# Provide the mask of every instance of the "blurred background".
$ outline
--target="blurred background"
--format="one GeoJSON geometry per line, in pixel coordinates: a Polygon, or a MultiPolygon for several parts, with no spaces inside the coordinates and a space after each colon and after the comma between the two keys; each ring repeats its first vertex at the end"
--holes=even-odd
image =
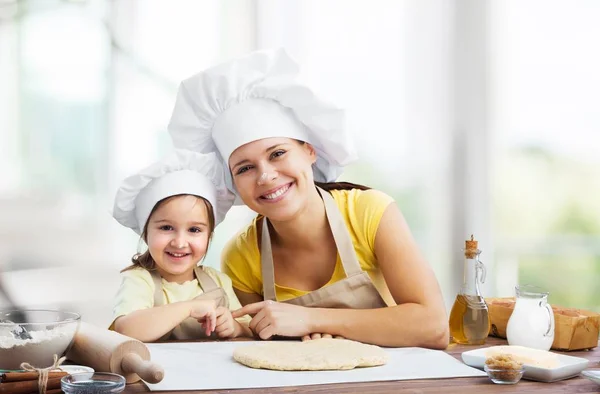
{"type": "MultiPolygon", "coordinates": [[[[105,326],[110,323],[113,297],[119,285],[119,272],[142,245],[133,232],[118,225],[111,217],[112,199],[121,180],[168,152],[172,146],[166,129],[180,80],[212,65],[260,48],[285,47],[301,64],[305,79],[332,102],[347,109],[348,121],[359,148],[360,160],[348,168],[342,179],[378,188],[395,197],[441,285],[449,309],[463,280],[463,242],[474,233],[489,273],[482,289],[484,296],[512,296],[517,283],[531,283],[547,289],[554,304],[600,311],[600,50],[600,2],[592,0],[566,1],[293,0],[0,0],[0,282],[5,290],[0,296],[0,308],[12,303],[22,307],[62,308],[82,312],[84,320],[105,326]]],[[[206,263],[218,268],[221,246],[252,218],[252,212],[242,207],[232,210],[217,231],[206,263]]]]}

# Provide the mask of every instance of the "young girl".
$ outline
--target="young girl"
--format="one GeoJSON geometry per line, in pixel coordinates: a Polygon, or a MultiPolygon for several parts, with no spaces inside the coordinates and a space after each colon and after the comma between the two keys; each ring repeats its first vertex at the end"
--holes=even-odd
{"type": "Polygon", "coordinates": [[[113,215],[118,222],[138,233],[148,246],[148,251],[133,256],[132,265],[122,270],[122,283],[117,295],[113,321],[110,328],[125,335],[147,342],[170,338],[179,339],[191,339],[215,335],[221,338],[229,338],[253,335],[248,327],[249,316],[234,319],[230,311],[241,307],[232,287],[231,279],[217,270],[199,265],[205,256],[215,226],[219,224],[232,204],[234,196],[225,187],[222,167],[214,154],[205,155],[183,150],[177,150],[163,160],[126,179],[117,192],[113,215]]]}

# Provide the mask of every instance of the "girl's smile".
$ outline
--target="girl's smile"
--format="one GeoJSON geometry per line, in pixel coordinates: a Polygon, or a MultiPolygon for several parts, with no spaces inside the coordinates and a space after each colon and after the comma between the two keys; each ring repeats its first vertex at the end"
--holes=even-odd
{"type": "Polygon", "coordinates": [[[188,257],[192,255],[191,253],[181,253],[166,251],[165,254],[166,254],[168,259],[174,263],[177,264],[184,262],[188,257]]]}
{"type": "Polygon", "coordinates": [[[182,258],[187,256],[191,254],[189,253],[179,253],[169,252],[167,251],[166,253],[173,258],[182,258]]]}

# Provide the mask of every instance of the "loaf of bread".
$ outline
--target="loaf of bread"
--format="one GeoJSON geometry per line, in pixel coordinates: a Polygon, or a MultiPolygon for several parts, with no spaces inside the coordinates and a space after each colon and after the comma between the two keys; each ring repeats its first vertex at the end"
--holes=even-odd
{"type": "Polygon", "coordinates": [[[486,358],[494,357],[503,354],[512,356],[514,360],[527,366],[531,366],[543,368],[555,368],[559,366],[558,356],[554,353],[546,351],[519,346],[514,346],[506,345],[504,346],[494,346],[486,349],[485,354],[486,358]]]}
{"type": "MultiPolygon", "coordinates": [[[[555,321],[554,340],[551,349],[560,350],[576,350],[591,349],[598,346],[598,339],[600,331],[600,313],[589,311],[583,309],[567,308],[552,305],[555,321]]],[[[506,298],[486,298],[485,300],[488,305],[491,325],[491,330],[490,335],[502,338],[506,338],[506,330],[509,318],[511,317],[515,303],[514,297],[506,298]]]]}

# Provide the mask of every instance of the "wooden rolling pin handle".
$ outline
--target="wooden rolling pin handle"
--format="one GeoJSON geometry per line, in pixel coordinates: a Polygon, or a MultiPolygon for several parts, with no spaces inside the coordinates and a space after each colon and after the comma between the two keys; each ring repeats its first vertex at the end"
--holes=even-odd
{"type": "Polygon", "coordinates": [[[150,361],[143,360],[137,353],[129,352],[122,357],[121,364],[122,370],[126,373],[136,373],[140,378],[149,383],[159,383],[164,377],[164,369],[159,365],[150,361]]]}

